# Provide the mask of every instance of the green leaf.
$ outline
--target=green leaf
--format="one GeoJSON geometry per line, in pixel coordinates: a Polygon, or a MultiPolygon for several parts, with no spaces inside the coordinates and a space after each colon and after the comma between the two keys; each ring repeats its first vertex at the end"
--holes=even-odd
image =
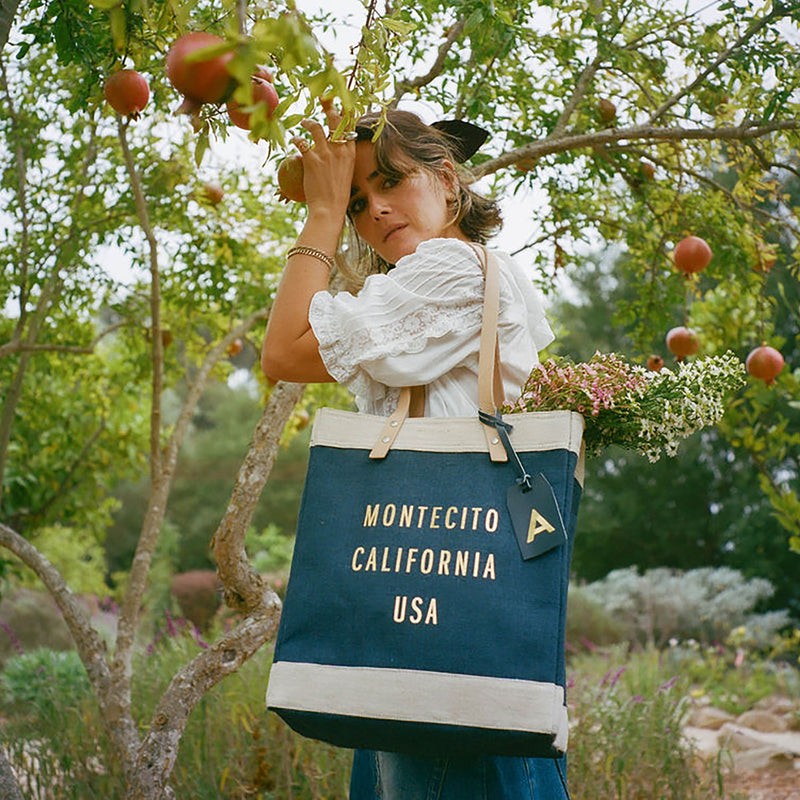
{"type": "Polygon", "coordinates": [[[390,17],[385,17],[381,19],[381,24],[386,28],[394,33],[405,36],[417,29],[417,25],[412,22],[405,21],[390,17]]]}
{"type": "Polygon", "coordinates": [[[115,49],[121,53],[125,51],[128,42],[127,19],[127,15],[125,9],[120,6],[115,6],[109,12],[110,28],[115,49]]]}
{"type": "Polygon", "coordinates": [[[207,125],[205,125],[195,140],[194,162],[199,167],[202,162],[204,156],[209,147],[209,129],[207,125]]]}

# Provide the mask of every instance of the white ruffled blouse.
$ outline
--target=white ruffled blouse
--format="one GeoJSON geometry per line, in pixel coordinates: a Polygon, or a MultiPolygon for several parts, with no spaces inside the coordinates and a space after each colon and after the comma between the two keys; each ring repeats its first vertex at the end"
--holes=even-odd
{"type": "MultiPolygon", "coordinates": [[[[359,412],[387,416],[395,410],[401,386],[426,385],[426,416],[472,416],[478,412],[477,376],[484,279],[481,265],[473,247],[458,239],[444,238],[422,242],[414,253],[400,259],[390,273],[369,276],[359,294],[319,292],[313,296],[309,313],[311,326],[320,346],[320,355],[330,375],[353,392],[359,412]]],[[[538,352],[554,339],[539,294],[521,268],[505,253],[494,251],[500,265],[500,292],[499,337],[503,381],[507,400],[516,400],[533,366],[538,363],[538,352]]]]}

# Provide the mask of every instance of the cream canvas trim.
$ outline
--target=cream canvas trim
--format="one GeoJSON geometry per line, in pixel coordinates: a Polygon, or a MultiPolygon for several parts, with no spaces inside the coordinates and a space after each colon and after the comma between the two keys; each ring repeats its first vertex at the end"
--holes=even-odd
{"type": "Polygon", "coordinates": [[[563,688],[555,684],[504,678],[385,668],[357,667],[279,661],[271,666],[266,703],[271,708],[326,713],[337,715],[483,728],[493,730],[510,730],[555,735],[554,746],[561,752],[567,749],[568,725],[563,688]],[[436,698],[435,708],[430,700],[436,698]]]}
{"type": "MultiPolygon", "coordinates": [[[[477,413],[475,418],[458,417],[407,418],[391,448],[433,452],[487,452],[482,423],[477,420],[477,413]]],[[[504,417],[514,427],[510,437],[515,448],[522,452],[539,451],[562,448],[579,454],[584,423],[581,415],[567,411],[517,413],[504,417]]],[[[319,445],[370,450],[386,421],[386,417],[345,411],[325,407],[316,412],[310,446],[319,445]]]]}

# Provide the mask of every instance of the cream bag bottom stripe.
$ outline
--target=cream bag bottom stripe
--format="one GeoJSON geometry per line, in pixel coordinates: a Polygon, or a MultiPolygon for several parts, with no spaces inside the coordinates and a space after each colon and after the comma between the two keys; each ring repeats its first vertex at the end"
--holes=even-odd
{"type": "Polygon", "coordinates": [[[266,703],[270,707],[348,716],[504,730],[515,730],[555,735],[555,747],[566,749],[568,727],[563,688],[558,685],[531,681],[423,671],[361,667],[348,667],[311,663],[277,662],[271,667],[266,703]],[[436,708],[432,708],[430,697],[436,697],[436,708]]]}

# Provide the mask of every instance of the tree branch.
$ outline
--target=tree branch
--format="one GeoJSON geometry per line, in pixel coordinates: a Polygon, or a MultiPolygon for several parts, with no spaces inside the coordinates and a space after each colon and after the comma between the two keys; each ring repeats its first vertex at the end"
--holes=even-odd
{"type": "Polygon", "coordinates": [[[193,382],[189,388],[168,442],[165,448],[163,457],[165,470],[171,474],[175,468],[179,451],[183,441],[184,436],[209,377],[214,367],[233,341],[244,336],[256,323],[267,319],[269,312],[268,307],[262,307],[253,312],[244,320],[228,332],[206,355],[202,364],[199,369],[193,382]]]}
{"type": "MultiPolygon", "coordinates": [[[[29,291],[29,238],[30,222],[27,211],[27,198],[28,175],[27,155],[22,143],[26,138],[20,134],[14,136],[15,146],[16,190],[20,213],[22,231],[20,253],[21,273],[19,299],[20,312],[12,339],[30,346],[36,342],[41,327],[63,284],[61,270],[70,264],[77,247],[66,248],[59,252],[56,264],[43,281],[41,291],[32,314],[27,311],[29,291]]],[[[31,354],[23,349],[12,379],[4,397],[0,417],[0,504],[2,501],[4,480],[10,439],[18,404],[22,395],[24,380],[31,354]]],[[[89,167],[97,159],[96,126],[92,125],[80,172],[81,179],[72,202],[72,215],[71,230],[75,230],[77,226],[77,211],[83,200],[90,177],[89,167]]],[[[0,78],[6,99],[13,129],[19,124],[7,83],[5,69],[0,58],[0,78]]]]}
{"type": "Polygon", "coordinates": [[[550,135],[553,137],[560,137],[563,133],[573,113],[581,100],[585,95],[591,81],[596,74],[602,62],[599,52],[588,66],[586,66],[579,77],[573,92],[563,109],[550,135]]]}
{"type": "Polygon", "coordinates": [[[128,800],[147,800],[161,796],[172,772],[185,726],[192,711],[205,694],[225,677],[234,672],[274,635],[277,629],[281,604],[279,598],[250,567],[244,547],[245,535],[275,459],[284,425],[303,392],[305,385],[279,382],[274,388],[255,431],[247,454],[238,474],[234,489],[224,516],[212,540],[212,545],[219,574],[224,586],[226,605],[248,614],[234,629],[197,656],[177,673],[160,699],[138,756],[134,781],[128,790],[128,800]]]}
{"type": "Polygon", "coordinates": [[[186,397],[179,413],[178,419],[162,456],[162,467],[158,481],[154,483],[130,571],[127,589],[122,604],[118,620],[116,647],[111,669],[121,708],[127,710],[130,706],[130,677],[132,653],[142,600],[153,556],[166,512],[168,498],[180,448],[190,421],[200,397],[213,368],[233,340],[245,334],[257,321],[265,319],[268,313],[265,307],[253,313],[239,325],[234,328],[208,352],[186,397]]]}
{"type": "Polygon", "coordinates": [[[237,671],[255,652],[275,635],[279,619],[280,599],[269,589],[263,608],[259,613],[247,617],[233,629],[177,672],[159,701],[139,752],[134,773],[128,787],[126,800],[152,800],[172,795],[167,785],[177,757],[181,739],[189,716],[203,696],[225,677],[237,671]]]}
{"type": "Polygon", "coordinates": [[[96,336],[88,346],[71,345],[39,344],[31,344],[18,340],[12,340],[0,346],[0,357],[19,352],[57,352],[69,354],[90,354],[94,352],[97,345],[102,339],[121,327],[129,324],[129,320],[123,320],[112,325],[105,329],[96,336]]]}
{"type": "Polygon", "coordinates": [[[759,20],[755,20],[741,37],[724,51],[687,86],[667,100],[654,112],[650,119],[650,124],[654,124],[661,117],[673,106],[683,98],[689,94],[698,86],[736,51],[760,30],[772,21],[777,15],[777,6],[774,10],[759,20]]]}
{"type": "Polygon", "coordinates": [[[471,170],[470,177],[475,180],[526,159],[536,159],[544,156],[567,151],[594,147],[624,140],[657,141],[703,140],[710,141],[751,141],[779,131],[791,131],[800,129],[800,120],[792,119],[770,122],[760,126],[752,125],[731,126],[720,128],[685,128],[657,127],[648,124],[629,128],[609,128],[589,133],[558,137],[549,136],[537,142],[531,142],[487,161],[471,170]]]}
{"type": "Polygon", "coordinates": [[[69,629],[103,712],[102,716],[106,731],[115,748],[126,774],[130,774],[139,740],[136,725],[130,715],[112,716],[106,713],[112,700],[111,694],[112,688],[107,660],[105,643],[91,624],[88,614],[67,585],[59,572],[40,552],[36,547],[7,525],[0,523],[0,545],[12,552],[37,575],[57,604],[69,629]]]}
{"type": "Polygon", "coordinates": [[[461,35],[464,29],[466,20],[462,17],[450,27],[445,40],[440,46],[434,63],[427,73],[412,79],[402,79],[397,83],[394,97],[389,104],[389,108],[395,108],[404,94],[427,85],[440,75],[444,67],[447,55],[461,35]]]}
{"type": "Polygon", "coordinates": [[[161,425],[161,406],[163,387],[163,345],[161,331],[160,307],[161,303],[160,284],[160,272],[158,258],[158,244],[150,219],[141,177],[136,167],[127,139],[127,123],[117,114],[117,125],[118,135],[133,194],[139,224],[148,243],[149,263],[151,276],[150,289],[150,301],[153,369],[151,397],[150,440],[150,460],[151,482],[154,486],[160,481],[163,467],[162,463],[160,443],[161,425]]]}
{"type": "Polygon", "coordinates": [[[0,0],[0,51],[2,51],[7,43],[9,36],[11,27],[18,8],[20,4],[20,0],[0,0]]]}
{"type": "Polygon", "coordinates": [[[274,388],[255,431],[250,449],[240,469],[230,502],[211,543],[219,575],[223,583],[226,603],[229,607],[249,613],[263,604],[264,582],[250,567],[244,545],[245,536],[253,514],[271,470],[279,446],[281,432],[292,410],[303,394],[305,385],[279,382],[274,388]]]}

